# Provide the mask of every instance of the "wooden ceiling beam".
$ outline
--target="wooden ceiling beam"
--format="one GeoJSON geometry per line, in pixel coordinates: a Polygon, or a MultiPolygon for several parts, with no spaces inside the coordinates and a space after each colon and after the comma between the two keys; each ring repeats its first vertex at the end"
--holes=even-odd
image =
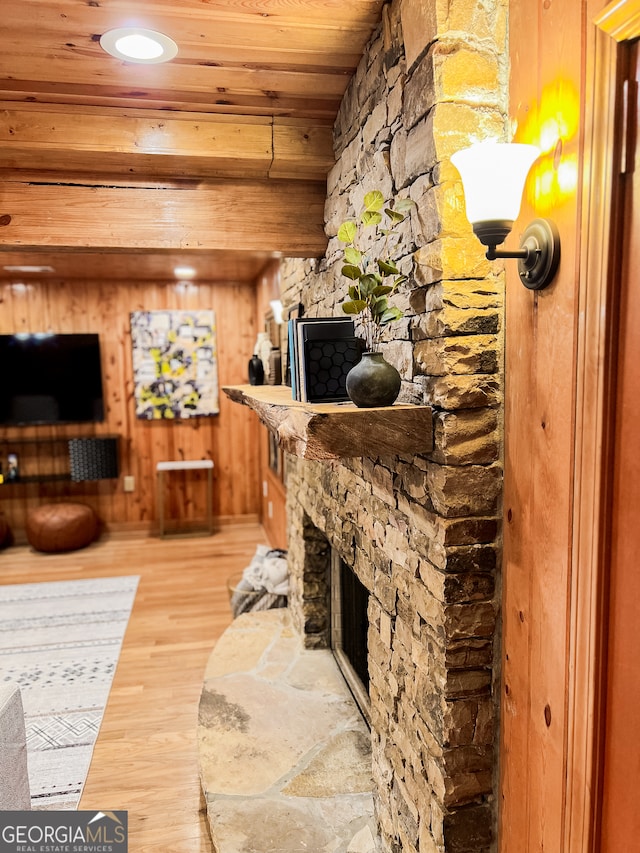
{"type": "Polygon", "coordinates": [[[0,251],[18,249],[30,251],[91,249],[97,251],[228,250],[276,254],[292,257],[320,257],[325,253],[327,241],[322,224],[326,191],[324,182],[290,181],[253,181],[228,178],[196,187],[186,186],[182,188],[74,186],[59,184],[29,184],[6,180],[0,187],[0,251]]]}
{"type": "Polygon", "coordinates": [[[152,112],[140,110],[119,111],[93,108],[61,108],[6,103],[0,106],[3,120],[0,124],[0,161],[4,171],[45,169],[49,172],[119,174],[125,176],[204,179],[227,176],[249,178],[302,178],[306,180],[324,180],[333,163],[332,130],[329,125],[300,119],[273,120],[267,117],[204,115],[196,113],[173,115],[162,111],[152,112]]]}
{"type": "Polygon", "coordinates": [[[269,174],[271,178],[315,177],[324,181],[336,162],[333,148],[333,126],[298,118],[275,118],[273,124],[273,160],[269,174]]]}

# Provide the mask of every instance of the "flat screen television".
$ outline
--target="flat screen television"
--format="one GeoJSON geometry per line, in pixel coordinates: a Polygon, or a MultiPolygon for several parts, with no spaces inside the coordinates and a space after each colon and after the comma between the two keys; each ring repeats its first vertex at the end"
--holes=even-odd
{"type": "Polygon", "coordinates": [[[0,335],[0,423],[7,425],[23,425],[98,422],[104,420],[104,407],[99,338],[98,334],[42,334],[0,335]]]}

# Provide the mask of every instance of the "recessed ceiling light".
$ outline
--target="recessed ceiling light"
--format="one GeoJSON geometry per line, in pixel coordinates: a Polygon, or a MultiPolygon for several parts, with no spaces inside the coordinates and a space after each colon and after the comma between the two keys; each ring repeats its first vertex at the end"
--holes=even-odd
{"type": "Polygon", "coordinates": [[[172,39],[160,32],[137,27],[124,27],[107,31],[100,37],[100,44],[103,49],[114,57],[125,61],[146,64],[150,64],[166,62],[174,58],[178,52],[178,46],[172,39]]]}
{"type": "Polygon", "coordinates": [[[179,266],[174,268],[174,274],[176,278],[181,279],[193,278],[196,274],[196,270],[192,267],[186,266],[179,266]]]}
{"type": "Polygon", "coordinates": [[[2,268],[8,272],[35,273],[44,273],[55,272],[54,268],[50,266],[26,265],[6,265],[2,268]]]}

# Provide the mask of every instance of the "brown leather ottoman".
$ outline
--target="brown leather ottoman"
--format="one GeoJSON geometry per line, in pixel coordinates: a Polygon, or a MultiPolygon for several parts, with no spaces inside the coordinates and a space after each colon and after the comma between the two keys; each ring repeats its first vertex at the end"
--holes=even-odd
{"type": "Polygon", "coordinates": [[[95,539],[97,531],[97,516],[91,507],[82,503],[64,502],[63,503],[45,504],[30,511],[27,518],[26,531],[28,542],[34,549],[45,552],[57,552],[74,550],[87,546],[95,539]]]}

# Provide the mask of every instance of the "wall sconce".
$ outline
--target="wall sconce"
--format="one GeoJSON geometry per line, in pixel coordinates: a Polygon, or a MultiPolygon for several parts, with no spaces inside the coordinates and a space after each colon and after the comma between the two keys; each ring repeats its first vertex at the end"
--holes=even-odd
{"type": "Polygon", "coordinates": [[[519,212],[526,177],[533,163],[541,152],[533,145],[484,141],[452,154],[451,161],[461,174],[465,196],[467,216],[477,237],[487,248],[486,257],[490,260],[501,258],[517,258],[519,275],[526,288],[539,291],[550,284],[557,270],[560,258],[560,237],[555,224],[547,219],[535,219],[525,228],[519,250],[497,250],[496,246],[502,244],[511,230],[519,212]]]}

